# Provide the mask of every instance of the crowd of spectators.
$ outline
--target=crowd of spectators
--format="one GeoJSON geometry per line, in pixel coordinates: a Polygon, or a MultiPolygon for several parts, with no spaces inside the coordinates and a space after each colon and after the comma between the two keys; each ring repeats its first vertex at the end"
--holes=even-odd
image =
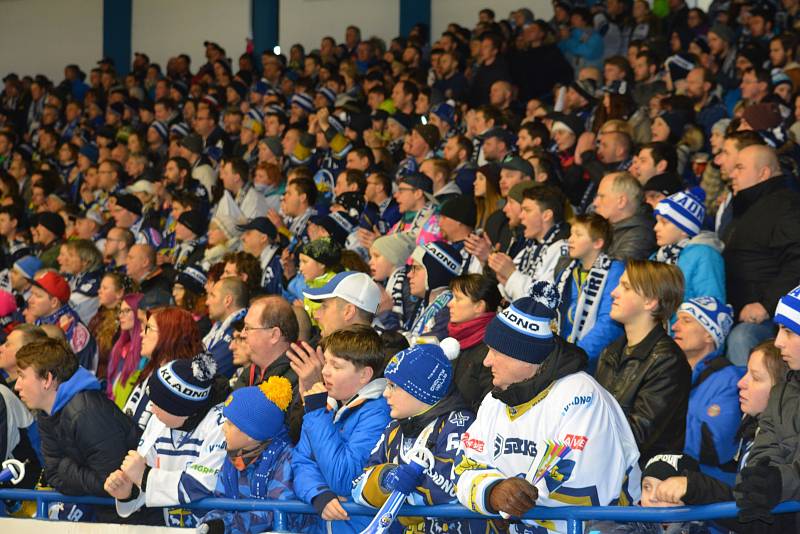
{"type": "MultiPolygon", "coordinates": [[[[800,105],[800,1],[714,0],[705,11],[678,0],[608,0],[583,3],[558,0],[548,21],[522,7],[502,20],[488,7],[472,29],[453,24],[436,37],[423,24],[387,43],[350,25],[341,41],[326,35],[314,51],[295,44],[287,56],[251,50],[232,58],[215,42],[204,42],[206,63],[195,67],[184,53],[160,65],[138,52],[129,66],[104,58],[87,74],[70,64],[58,84],[42,75],[5,73],[0,101],[0,422],[0,458],[27,461],[22,487],[115,498],[115,507],[53,503],[49,515],[64,520],[195,527],[202,533],[271,531],[272,512],[189,511],[185,505],[209,497],[302,500],[317,512],[289,517],[292,532],[361,532],[370,518],[348,516],[343,500],[378,508],[397,490],[412,504],[455,503],[504,520],[406,518],[393,529],[430,532],[564,532],[564,522],[518,520],[535,505],[668,506],[736,500],[738,518],[663,527],[686,532],[791,532],[797,517],[770,514],[776,503],[799,498],[800,356],[800,105]]],[[[595,523],[600,532],[663,532],[662,525],[595,523]]],[[[33,502],[4,502],[5,514],[31,516],[33,502]]]]}

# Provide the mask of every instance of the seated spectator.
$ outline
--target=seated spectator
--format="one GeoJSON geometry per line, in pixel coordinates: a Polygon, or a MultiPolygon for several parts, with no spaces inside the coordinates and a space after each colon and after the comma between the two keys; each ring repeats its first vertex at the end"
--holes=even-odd
{"type": "Polygon", "coordinates": [[[656,223],[654,227],[658,249],[650,258],[652,260],[677,265],[683,273],[685,284],[684,300],[702,296],[714,297],[721,302],[725,302],[725,265],[721,254],[723,247],[715,233],[701,230],[705,214],[702,189],[698,187],[688,192],[678,192],[659,202],[655,209],[656,223]]]}
{"type": "Polygon", "coordinates": [[[131,288],[125,286],[132,286],[132,281],[124,275],[114,272],[107,272],[102,278],[98,290],[98,311],[86,326],[97,342],[99,357],[96,375],[102,377],[106,376],[106,370],[111,350],[119,334],[119,309],[123,296],[127,294],[131,288]]]}
{"type": "Polygon", "coordinates": [[[204,258],[208,239],[207,235],[208,227],[206,217],[198,210],[189,210],[180,214],[175,225],[175,246],[173,254],[173,264],[176,269],[182,270],[185,266],[199,264],[204,258]]]}
{"type": "Polygon", "coordinates": [[[26,312],[30,322],[34,322],[38,326],[49,324],[58,326],[64,333],[71,349],[76,354],[80,365],[91,372],[95,372],[97,368],[98,358],[97,344],[75,311],[69,305],[70,288],[68,284],[61,276],[54,272],[45,272],[34,280],[34,285],[31,289],[31,294],[26,312]]]}
{"type": "Polygon", "coordinates": [[[37,255],[45,268],[58,269],[58,264],[57,259],[66,230],[64,221],[58,213],[47,212],[43,212],[36,215],[35,223],[33,223],[31,232],[34,244],[36,245],[37,255]]]}
{"type": "Polygon", "coordinates": [[[134,373],[138,375],[123,410],[143,431],[153,412],[147,387],[148,381],[154,371],[172,361],[182,359],[190,359],[204,348],[194,320],[188,312],[177,308],[163,308],[153,311],[146,319],[147,329],[141,340],[141,362],[145,362],[144,367],[134,373]]]}
{"type": "MultiPolygon", "coordinates": [[[[800,390],[796,380],[791,379],[793,373],[789,373],[786,382],[773,390],[766,408],[759,418],[758,429],[745,467],[739,473],[733,495],[739,508],[738,521],[747,522],[758,520],[770,522],[770,510],[780,502],[794,499],[800,485],[797,473],[792,467],[800,454],[797,442],[793,437],[796,433],[790,421],[794,421],[798,405],[795,401],[800,390]]],[[[800,311],[800,286],[781,297],[775,311],[775,321],[778,325],[778,334],[774,342],[791,371],[800,370],[800,323],[797,318],[800,311]]]]}
{"type": "MultiPolygon", "coordinates": [[[[457,448],[452,445],[456,440],[460,441],[464,432],[474,420],[475,415],[452,387],[453,372],[449,358],[456,354],[446,354],[442,347],[431,344],[423,344],[401,351],[388,362],[384,375],[388,382],[383,394],[390,408],[391,421],[384,431],[368,460],[363,474],[354,481],[352,496],[356,503],[377,508],[382,506],[394,490],[408,494],[407,503],[430,505],[456,502],[455,497],[438,481],[450,479],[457,448]],[[432,453],[433,465],[427,465],[424,472],[412,466],[407,454],[414,455],[414,449],[406,446],[408,442],[420,443],[420,436],[426,436],[424,448],[432,453]]],[[[469,521],[454,519],[418,518],[416,527],[427,532],[468,531],[466,523],[471,523],[476,530],[487,527],[482,521],[469,521]]]]}
{"type": "MultiPolygon", "coordinates": [[[[222,408],[225,421],[222,426],[228,454],[222,466],[214,493],[216,497],[231,499],[250,499],[295,500],[290,459],[292,449],[285,422],[286,411],[292,399],[292,385],[283,377],[272,377],[258,386],[243,388],[233,392],[222,408]]],[[[234,512],[218,510],[211,510],[201,519],[198,529],[208,526],[208,533],[223,532],[242,534],[273,529],[273,511],[234,512]]],[[[298,532],[304,524],[304,516],[294,513],[290,518],[290,528],[298,532]]]]}
{"type": "MultiPolygon", "coordinates": [[[[738,383],[738,387],[741,411],[745,414],[737,430],[738,446],[736,455],[737,471],[741,471],[747,462],[758,426],[758,420],[762,413],[766,410],[772,389],[782,390],[789,369],[781,356],[780,350],[775,347],[774,340],[768,340],[757,346],[750,355],[746,373],[738,383]]],[[[695,505],[730,501],[734,499],[733,486],[716,478],[698,471],[673,476],[664,481],[656,491],[656,498],[661,502],[673,505],[695,505]]],[[[716,521],[726,530],[733,529],[744,532],[758,532],[770,527],[761,522],[739,523],[734,519],[716,521]]],[[[776,515],[772,527],[780,531],[790,531],[795,528],[795,516],[791,514],[776,515]]]]}
{"type": "Polygon", "coordinates": [[[611,259],[606,253],[613,241],[612,230],[607,220],[596,214],[578,215],[572,222],[568,243],[569,255],[560,259],[556,267],[555,285],[559,295],[559,306],[560,320],[557,333],[587,352],[589,359],[588,372],[594,373],[601,350],[621,335],[622,327],[610,317],[612,302],[611,293],[618,284],[625,265],[620,261],[611,259]]]}
{"type": "Polygon", "coordinates": [[[12,292],[16,298],[18,307],[21,312],[26,309],[33,285],[33,281],[37,274],[43,267],[42,262],[35,256],[24,256],[15,262],[9,272],[9,279],[12,292]]]}
{"type": "Polygon", "coordinates": [[[88,324],[99,308],[98,291],[102,275],[103,260],[101,255],[92,241],[77,239],[71,239],[62,244],[57,260],[62,274],[68,282],[71,290],[70,299],[70,306],[76,311],[83,322],[88,324]]]}
{"type": "Polygon", "coordinates": [[[595,212],[607,219],[612,224],[613,234],[612,244],[608,253],[612,258],[624,261],[631,259],[647,259],[657,247],[653,227],[654,221],[650,208],[643,203],[642,187],[629,172],[616,172],[605,176],[601,181],[593,204],[595,212]]]}
{"type": "Polygon", "coordinates": [[[489,255],[488,265],[496,274],[503,294],[506,298],[514,300],[525,296],[534,282],[538,280],[553,281],[556,262],[568,252],[566,239],[569,235],[569,225],[565,220],[564,206],[565,199],[559,190],[551,186],[540,186],[527,189],[522,193],[521,212],[520,218],[528,244],[512,259],[508,254],[496,253],[489,255]]]}
{"type": "Polygon", "coordinates": [[[241,239],[243,251],[251,254],[258,259],[262,271],[260,286],[265,294],[280,294],[283,274],[283,270],[280,261],[280,256],[278,244],[278,232],[273,223],[267,217],[258,217],[238,228],[243,232],[241,239]]]}
{"type": "Polygon", "coordinates": [[[233,375],[234,369],[232,362],[232,355],[229,348],[232,332],[232,323],[241,319],[246,315],[249,298],[249,293],[245,284],[239,278],[223,278],[214,284],[207,296],[208,317],[213,323],[209,332],[203,339],[204,348],[212,355],[217,364],[217,373],[229,378],[233,375]]]}
{"type": "Polygon", "coordinates": [[[379,237],[371,244],[369,265],[373,280],[381,285],[381,299],[377,314],[377,319],[383,328],[389,330],[397,330],[410,312],[411,305],[405,297],[408,291],[408,282],[409,269],[407,262],[415,247],[414,236],[408,233],[398,233],[379,237]]]}
{"type": "Polygon", "coordinates": [[[453,363],[453,383],[470,408],[475,411],[480,403],[492,388],[491,371],[482,364],[489,349],[483,341],[487,326],[497,313],[501,300],[501,296],[494,279],[480,274],[465,274],[451,280],[449,287],[453,297],[448,306],[450,316],[447,328],[448,335],[459,342],[460,350],[458,357],[453,363]]]}
{"type": "Polygon", "coordinates": [[[675,312],[683,296],[683,278],[679,269],[672,265],[629,259],[618,286],[610,293],[613,300],[610,317],[622,325],[625,331],[621,337],[603,350],[600,356],[596,373],[597,381],[613,395],[622,408],[633,432],[639,449],[644,458],[657,452],[682,449],[685,441],[686,413],[691,385],[691,370],[681,349],[668,335],[663,326],[675,312]]]}
{"type": "Polygon", "coordinates": [[[127,257],[130,250],[135,244],[135,237],[129,229],[114,227],[109,230],[107,236],[104,246],[103,253],[106,266],[106,270],[126,273],[127,267],[127,257]]]}
{"type": "Polygon", "coordinates": [[[725,339],[733,323],[731,307],[712,297],[697,297],[684,302],[678,309],[676,322],[673,326],[673,338],[686,356],[692,371],[692,387],[689,397],[684,453],[698,460],[701,471],[732,485],[735,477],[736,432],[742,416],[735,385],[744,374],[744,370],[731,364],[722,353],[725,339]]]}
{"type": "Polygon", "coordinates": [[[188,265],[176,275],[172,291],[172,295],[176,307],[189,311],[196,322],[199,331],[202,337],[205,337],[209,332],[211,328],[211,323],[207,314],[205,291],[204,287],[207,282],[207,277],[200,267],[195,265],[188,265]]]}
{"type": "Polygon", "coordinates": [[[156,262],[156,251],[152,246],[145,244],[136,244],[131,247],[126,259],[126,273],[132,280],[138,284],[140,292],[145,295],[145,298],[153,298],[155,294],[164,292],[171,293],[172,281],[163,268],[158,266],[156,262]]]}
{"type": "MultiPolygon", "coordinates": [[[[47,483],[57,491],[67,495],[82,495],[107,496],[103,484],[109,474],[118,467],[129,450],[135,447],[139,438],[138,428],[106,396],[96,378],[78,363],[76,356],[60,340],[40,339],[20,348],[16,355],[19,372],[15,387],[21,399],[30,410],[37,410],[36,421],[39,433],[47,483]]],[[[112,518],[98,510],[108,521],[112,518]]]]}
{"type": "Polygon", "coordinates": [[[140,292],[124,296],[120,305],[118,317],[119,325],[119,336],[112,348],[108,362],[106,378],[106,394],[119,408],[123,409],[143,367],[147,362],[147,358],[141,358],[142,339],[144,327],[138,318],[139,306],[143,296],[140,292]]]}
{"type": "Polygon", "coordinates": [[[325,362],[322,372],[323,381],[318,382],[306,391],[302,391],[305,411],[300,441],[292,454],[291,462],[294,475],[296,493],[301,500],[313,505],[319,516],[313,517],[308,532],[327,532],[362,531],[369,522],[369,518],[362,516],[349,517],[339,502],[350,497],[352,490],[351,484],[365,466],[370,453],[390,420],[389,407],[382,396],[387,380],[377,377],[382,374],[384,358],[381,339],[371,328],[358,325],[336,331],[321,341],[325,362]],[[333,407],[326,404],[329,398],[336,402],[333,407]]]}
{"type": "MultiPolygon", "coordinates": [[[[303,292],[308,288],[314,289],[324,286],[332,279],[340,268],[342,248],[332,238],[319,238],[304,244],[299,251],[299,270],[303,280],[303,292]]],[[[313,326],[317,326],[315,317],[319,304],[311,300],[303,294],[302,297],[303,307],[311,320],[313,326]]]]}
{"type": "Polygon", "coordinates": [[[157,250],[161,244],[162,236],[159,230],[149,225],[143,216],[144,210],[141,200],[133,194],[120,192],[112,195],[116,202],[111,209],[111,214],[115,222],[117,227],[123,228],[127,229],[133,233],[137,244],[148,245],[157,250]]]}
{"type": "Polygon", "coordinates": [[[477,215],[474,202],[471,198],[458,194],[449,199],[441,206],[439,216],[442,238],[458,250],[462,258],[463,272],[482,273],[483,267],[479,259],[468,252],[467,247],[467,239],[474,234],[477,215]]]}
{"type": "MultiPolygon", "coordinates": [[[[553,295],[542,301],[529,297],[515,301],[492,321],[487,329],[485,340],[490,349],[484,362],[492,371],[494,391],[481,402],[476,419],[463,435],[459,454],[454,463],[458,501],[469,509],[482,514],[502,513],[519,518],[536,504],[559,507],[565,503],[604,506],[612,502],[637,501],[639,488],[633,483],[639,478],[638,453],[634,437],[618,404],[594,379],[584,372],[587,361],[584,351],[551,333],[549,325],[555,314],[555,299],[553,295]],[[557,444],[565,446],[562,456],[552,449],[557,444]],[[576,499],[569,497],[577,492],[586,497],[576,499]]],[[[523,525],[511,523],[509,531],[517,534],[527,530],[526,521],[523,525]]],[[[554,521],[553,530],[565,529],[564,522],[554,521]]]]}
{"type": "Polygon", "coordinates": [[[434,336],[440,340],[447,336],[447,325],[449,321],[449,310],[447,306],[453,296],[448,287],[450,281],[462,272],[461,255],[450,245],[441,240],[421,246],[417,246],[411,256],[412,264],[409,271],[408,281],[410,295],[418,300],[415,315],[401,329],[408,339],[410,344],[414,344],[414,340],[422,336],[434,336]]]}
{"type": "Polygon", "coordinates": [[[251,254],[243,251],[227,253],[222,260],[225,265],[223,273],[224,278],[234,277],[240,279],[246,286],[250,295],[256,295],[261,293],[261,287],[260,283],[261,277],[261,269],[257,258],[251,254]]]}
{"type": "Polygon", "coordinates": [[[430,178],[420,172],[412,172],[397,179],[397,186],[394,196],[401,214],[400,220],[392,227],[389,233],[408,232],[416,237],[416,243],[420,245],[438,240],[441,236],[436,213],[436,205],[433,201],[433,184],[430,178]]]}
{"type": "Polygon", "coordinates": [[[226,215],[218,212],[211,220],[207,232],[208,242],[202,258],[202,265],[205,271],[212,265],[222,260],[226,254],[235,251],[239,244],[241,233],[238,226],[239,221],[232,216],[226,215]]]}
{"type": "Polygon", "coordinates": [[[216,370],[215,360],[207,353],[201,353],[190,359],[175,360],[156,370],[148,380],[148,389],[154,417],[150,418],[135,450],[130,450],[120,466],[105,479],[104,488],[116,501],[116,510],[121,517],[126,518],[142,507],[163,507],[163,523],[167,526],[195,526],[198,519],[194,514],[188,516],[179,506],[211,496],[226,455],[221,401],[228,395],[227,389],[220,390],[213,381],[216,370]]]}

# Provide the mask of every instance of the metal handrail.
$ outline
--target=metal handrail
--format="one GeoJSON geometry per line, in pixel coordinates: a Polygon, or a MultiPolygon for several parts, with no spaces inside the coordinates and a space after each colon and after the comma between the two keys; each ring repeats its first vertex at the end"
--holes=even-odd
{"type": "MultiPolygon", "coordinates": [[[[572,533],[582,533],[582,522],[590,520],[604,520],[622,522],[655,522],[664,523],[721,519],[735,517],[739,511],[734,501],[706,505],[659,508],[648,508],[628,506],[588,506],[536,507],[522,517],[526,519],[551,520],[563,520],[567,522],[567,532],[572,533]]],[[[236,511],[272,511],[274,515],[274,531],[286,530],[287,523],[286,514],[316,514],[312,506],[299,501],[207,498],[182,506],[189,509],[236,511]]],[[[47,504],[53,502],[114,506],[114,499],[91,496],[67,496],[57,492],[13,489],[0,489],[0,499],[37,501],[37,518],[44,519],[48,517],[47,504]]],[[[486,516],[471,511],[458,504],[429,506],[402,506],[399,516],[455,518],[474,519],[500,516],[486,516]]],[[[350,515],[373,516],[377,510],[350,502],[343,502],[342,506],[350,515]]],[[[772,511],[776,514],[794,512],[800,512],[800,501],[782,502],[772,511]]]]}

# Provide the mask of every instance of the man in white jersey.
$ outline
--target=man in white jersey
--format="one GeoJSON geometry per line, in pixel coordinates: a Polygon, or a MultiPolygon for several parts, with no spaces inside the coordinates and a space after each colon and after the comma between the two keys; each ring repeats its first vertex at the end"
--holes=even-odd
{"type": "MultiPolygon", "coordinates": [[[[490,349],[483,363],[492,370],[494,388],[481,404],[475,421],[463,435],[453,474],[457,479],[457,499],[471,510],[485,514],[500,513],[506,516],[521,516],[538,503],[545,506],[631,504],[639,500],[640,472],[638,465],[639,453],[632,433],[621,409],[613,397],[585,372],[587,357],[583,350],[551,333],[550,322],[554,315],[554,296],[537,282],[532,289],[533,297],[518,299],[491,321],[484,339],[490,349]]],[[[527,521],[510,525],[511,533],[565,532],[566,526],[564,521],[527,521]]]]}

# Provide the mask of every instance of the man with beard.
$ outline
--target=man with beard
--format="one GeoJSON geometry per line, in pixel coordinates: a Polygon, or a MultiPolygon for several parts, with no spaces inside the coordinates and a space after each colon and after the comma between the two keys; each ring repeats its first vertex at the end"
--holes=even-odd
{"type": "Polygon", "coordinates": [[[710,138],[713,125],[720,119],[727,117],[727,112],[723,104],[714,92],[716,83],[710,71],[702,67],[696,67],[689,72],[686,79],[686,95],[693,100],[696,117],[696,121],[698,125],[702,127],[706,139],[710,138]]]}

